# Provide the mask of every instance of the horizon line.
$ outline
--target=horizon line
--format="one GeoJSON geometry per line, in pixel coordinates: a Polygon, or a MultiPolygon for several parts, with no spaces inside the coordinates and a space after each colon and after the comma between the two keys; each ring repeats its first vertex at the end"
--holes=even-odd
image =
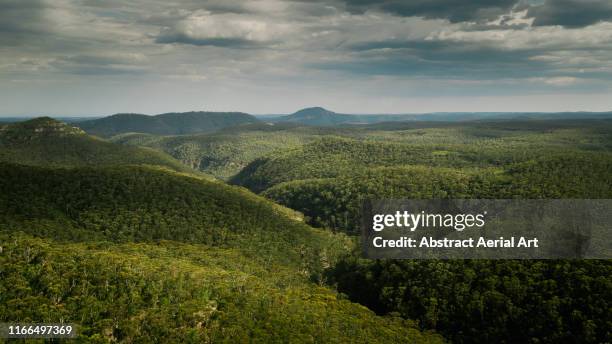
{"type": "Polygon", "coordinates": [[[306,107],[290,113],[251,113],[242,111],[230,110],[202,110],[174,111],[152,114],[148,113],[132,112],[118,112],[110,114],[95,114],[73,115],[45,114],[26,114],[4,115],[0,114],[0,118],[36,118],[40,117],[63,118],[93,118],[108,117],[123,114],[130,114],[150,116],[152,117],[165,114],[174,113],[180,114],[194,112],[223,113],[242,113],[256,117],[261,116],[285,116],[294,114],[300,111],[315,108],[321,108],[334,114],[341,115],[370,116],[408,115],[452,114],[524,114],[522,113],[539,114],[570,113],[583,113],[587,114],[598,113],[612,113],[612,109],[603,111],[583,110],[545,111],[447,111],[425,112],[398,112],[364,113],[357,113],[337,112],[320,107],[306,107]]]}

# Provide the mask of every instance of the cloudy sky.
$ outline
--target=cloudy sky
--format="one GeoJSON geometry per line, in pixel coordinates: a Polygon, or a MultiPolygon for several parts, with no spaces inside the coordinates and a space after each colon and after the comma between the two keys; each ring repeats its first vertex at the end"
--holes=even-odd
{"type": "Polygon", "coordinates": [[[120,112],[158,113],[172,111],[207,110],[233,110],[254,113],[286,113],[308,106],[323,106],[338,112],[367,113],[410,113],[448,111],[515,111],[612,110],[612,0],[415,0],[411,1],[335,0],[294,1],[264,0],[0,0],[0,115],[99,115],[120,112]]]}

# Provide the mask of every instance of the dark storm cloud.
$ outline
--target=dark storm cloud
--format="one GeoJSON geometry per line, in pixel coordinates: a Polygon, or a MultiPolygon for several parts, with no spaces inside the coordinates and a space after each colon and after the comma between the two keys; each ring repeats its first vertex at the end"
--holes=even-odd
{"type": "Polygon", "coordinates": [[[529,7],[527,16],[534,18],[533,26],[541,26],[558,25],[571,28],[585,27],[599,22],[612,20],[612,1],[608,0],[548,0],[542,5],[529,7]]]}
{"type": "Polygon", "coordinates": [[[84,76],[118,76],[127,75],[131,76],[138,75],[143,75],[146,71],[142,69],[126,68],[119,66],[90,65],[89,65],[71,65],[60,68],[63,73],[84,76]]]}
{"type": "Polygon", "coordinates": [[[506,46],[477,40],[473,41],[461,40],[392,40],[355,43],[344,47],[349,53],[350,59],[312,64],[312,68],[329,71],[334,70],[358,75],[474,80],[541,79],[545,82],[571,83],[576,79],[586,79],[607,81],[612,79],[612,70],[604,68],[609,52],[601,51],[597,53],[586,43],[574,42],[570,37],[570,41],[548,42],[547,47],[536,44],[524,44],[510,49],[506,46]],[[571,59],[586,55],[588,62],[572,62],[571,59]],[[563,56],[568,57],[570,62],[563,62],[563,56]]]}
{"type": "Polygon", "coordinates": [[[59,73],[63,73],[77,75],[94,75],[98,76],[109,75],[134,75],[143,74],[147,71],[147,67],[142,63],[146,61],[146,57],[139,54],[105,53],[107,54],[87,55],[73,55],[57,58],[48,63],[52,72],[59,73]]]}
{"type": "Polygon", "coordinates": [[[261,46],[260,44],[246,39],[238,38],[198,38],[192,37],[184,33],[171,33],[167,34],[162,34],[156,38],[155,42],[162,44],[170,44],[174,43],[179,44],[185,44],[199,46],[211,46],[229,48],[253,48],[261,46]]]}
{"type": "Polygon", "coordinates": [[[545,63],[537,61],[528,61],[535,52],[526,50],[508,51],[480,45],[473,43],[433,41],[388,41],[384,42],[372,42],[355,44],[349,48],[356,54],[351,61],[314,64],[313,67],[325,70],[339,70],[351,73],[369,75],[383,75],[446,78],[459,78],[473,80],[503,78],[521,78],[552,73],[545,63]]]}
{"type": "Polygon", "coordinates": [[[385,0],[381,1],[369,0],[343,0],[344,4],[348,10],[354,13],[362,13],[368,10],[379,10],[391,13],[399,16],[412,17],[421,17],[429,19],[446,19],[452,22],[476,21],[492,19],[509,11],[517,2],[517,0],[473,0],[469,1],[451,0],[416,0],[412,1],[396,0],[385,0]]]}
{"type": "Polygon", "coordinates": [[[38,20],[41,19],[41,13],[45,6],[41,0],[4,0],[0,2],[0,29],[4,31],[7,30],[15,30],[16,28],[25,29],[29,26],[36,23],[36,21],[32,22],[28,21],[34,19],[38,20]]]}
{"type": "Polygon", "coordinates": [[[248,13],[249,11],[243,6],[244,2],[233,0],[187,0],[161,1],[133,0],[128,2],[124,0],[77,0],[81,5],[89,7],[113,10],[124,8],[130,8],[134,10],[141,9],[141,12],[150,12],[146,9],[180,9],[190,11],[201,9],[205,9],[214,13],[248,13]]]}
{"type": "Polygon", "coordinates": [[[0,3],[0,44],[11,45],[18,45],[22,43],[28,38],[32,38],[32,35],[44,33],[46,22],[44,18],[44,14],[45,6],[41,0],[2,0],[0,3]]]}
{"type": "Polygon", "coordinates": [[[534,18],[533,26],[545,26],[558,25],[570,28],[583,27],[605,21],[612,21],[612,1],[608,0],[546,0],[542,1],[526,0],[476,0],[470,1],[448,0],[416,0],[412,1],[396,0],[340,0],[340,5],[352,13],[363,13],[369,10],[383,11],[394,15],[406,17],[420,17],[430,19],[446,19],[453,23],[466,22],[476,22],[480,23],[495,19],[508,13],[512,10],[528,10],[527,17],[534,18]]]}

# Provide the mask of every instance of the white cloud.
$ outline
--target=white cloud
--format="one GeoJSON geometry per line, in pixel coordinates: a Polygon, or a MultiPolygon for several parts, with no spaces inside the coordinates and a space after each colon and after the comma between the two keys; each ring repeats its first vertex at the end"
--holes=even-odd
{"type": "Polygon", "coordinates": [[[537,78],[532,78],[528,79],[529,81],[539,83],[543,83],[549,85],[560,87],[568,86],[573,85],[580,81],[581,80],[575,77],[561,76],[560,77],[556,77],[544,78],[541,77],[537,78]]]}
{"type": "Polygon", "coordinates": [[[513,29],[469,30],[462,30],[457,26],[453,26],[431,33],[426,39],[432,41],[446,41],[468,43],[474,43],[493,46],[498,48],[511,50],[520,49],[566,49],[610,47],[612,43],[612,23],[604,22],[579,29],[567,29],[560,26],[534,27],[527,27],[523,29],[513,29]]]}
{"type": "Polygon", "coordinates": [[[252,41],[267,41],[276,39],[287,28],[282,25],[268,22],[251,17],[246,17],[242,15],[232,14],[213,14],[207,11],[199,11],[192,14],[187,18],[177,23],[172,30],[194,39],[214,39],[218,38],[225,39],[242,39],[252,41]]]}

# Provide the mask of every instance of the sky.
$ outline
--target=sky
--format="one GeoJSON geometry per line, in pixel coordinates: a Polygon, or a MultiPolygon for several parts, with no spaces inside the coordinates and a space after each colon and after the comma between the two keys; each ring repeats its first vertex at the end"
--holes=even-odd
{"type": "Polygon", "coordinates": [[[401,113],[495,111],[612,111],[612,0],[382,0],[314,0],[308,1],[264,0],[0,0],[0,116],[56,115],[61,116],[84,116],[131,112],[152,114],[180,111],[239,111],[258,114],[291,113],[303,107],[320,106],[342,113],[401,113]]]}

